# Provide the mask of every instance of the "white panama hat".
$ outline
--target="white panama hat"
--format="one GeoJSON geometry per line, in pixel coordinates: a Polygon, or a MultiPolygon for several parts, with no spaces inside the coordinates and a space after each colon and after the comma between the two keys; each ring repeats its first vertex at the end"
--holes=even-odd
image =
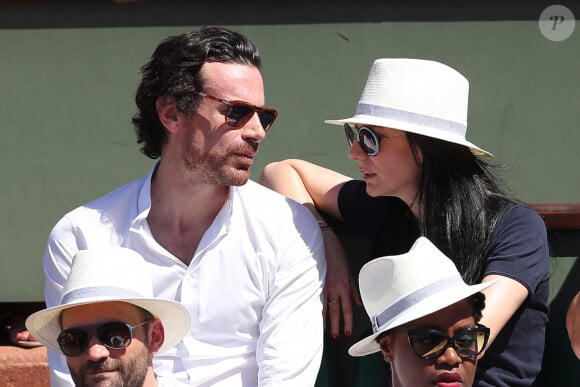
{"type": "Polygon", "coordinates": [[[61,301],[59,305],[39,311],[29,316],[25,323],[26,327],[35,338],[49,348],[61,354],[62,352],[56,340],[62,329],[60,320],[61,312],[76,306],[103,302],[118,301],[126,302],[142,308],[148,311],[154,316],[160,319],[164,327],[165,337],[164,341],[158,352],[160,353],[174,346],[181,341],[190,329],[191,317],[187,308],[174,300],[155,298],[153,294],[153,287],[149,268],[143,257],[135,251],[127,248],[119,247],[109,247],[97,249],[81,250],[74,257],[69,275],[64,285],[61,301]]]}
{"type": "Polygon", "coordinates": [[[492,156],[492,154],[466,140],[469,82],[464,76],[454,69],[437,61],[401,58],[382,58],[375,60],[370,70],[364,90],[358,103],[355,115],[351,118],[323,121],[329,124],[342,125],[346,123],[387,127],[414,133],[462,145],[468,147],[475,156],[492,156]]]}
{"type": "Polygon", "coordinates": [[[372,323],[373,334],[352,345],[348,351],[351,356],[364,356],[380,351],[380,347],[375,339],[380,334],[445,308],[470,296],[492,285],[495,281],[470,286],[465,283],[456,268],[455,264],[425,237],[420,237],[415,242],[408,253],[377,258],[364,265],[359,273],[359,287],[365,309],[372,323]]]}

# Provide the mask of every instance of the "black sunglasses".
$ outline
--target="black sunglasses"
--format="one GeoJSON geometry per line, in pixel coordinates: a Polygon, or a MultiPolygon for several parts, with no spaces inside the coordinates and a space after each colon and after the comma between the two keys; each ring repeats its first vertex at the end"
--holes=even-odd
{"type": "Polygon", "coordinates": [[[129,346],[132,340],[132,333],[135,328],[149,323],[154,320],[148,320],[134,326],[126,323],[116,321],[96,324],[87,326],[70,328],[62,331],[57,338],[58,343],[60,348],[65,355],[71,357],[75,357],[80,355],[88,348],[91,337],[96,336],[103,345],[111,349],[123,349],[129,346]]]}
{"type": "Polygon", "coordinates": [[[234,128],[240,128],[251,119],[252,115],[257,112],[264,131],[268,131],[273,124],[278,114],[277,110],[273,108],[263,107],[258,107],[243,101],[231,101],[216,97],[200,91],[195,91],[196,95],[216,101],[226,105],[229,107],[225,115],[225,120],[227,124],[234,128]]]}
{"type": "Polygon", "coordinates": [[[378,154],[380,150],[380,142],[384,139],[394,138],[406,135],[407,134],[403,133],[391,136],[383,136],[379,135],[368,126],[362,126],[357,128],[349,124],[344,124],[345,135],[350,148],[356,140],[366,154],[370,156],[374,156],[378,154]]]}
{"type": "Polygon", "coordinates": [[[440,331],[433,329],[416,329],[394,328],[395,331],[408,336],[409,343],[417,356],[423,359],[434,360],[441,356],[447,348],[452,346],[458,355],[463,359],[474,359],[482,352],[486,345],[488,340],[490,331],[488,327],[480,324],[473,327],[463,328],[451,337],[440,331]]]}

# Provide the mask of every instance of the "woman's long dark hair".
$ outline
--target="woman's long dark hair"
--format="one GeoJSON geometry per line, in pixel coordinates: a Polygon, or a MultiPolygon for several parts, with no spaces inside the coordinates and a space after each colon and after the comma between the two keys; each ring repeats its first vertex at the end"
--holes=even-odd
{"type": "Polygon", "coordinates": [[[505,189],[496,173],[498,166],[487,159],[474,156],[468,147],[412,133],[407,133],[415,158],[422,166],[419,195],[416,200],[419,204],[419,233],[431,240],[439,249],[453,260],[466,283],[480,283],[485,263],[485,255],[490,239],[507,204],[518,202],[505,189]]]}

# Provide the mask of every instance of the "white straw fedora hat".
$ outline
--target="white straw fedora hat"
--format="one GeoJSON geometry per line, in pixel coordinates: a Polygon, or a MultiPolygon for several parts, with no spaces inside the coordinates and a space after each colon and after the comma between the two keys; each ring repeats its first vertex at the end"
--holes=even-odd
{"type": "Polygon", "coordinates": [[[469,286],[462,279],[453,262],[439,250],[426,237],[419,237],[406,254],[376,258],[364,265],[359,273],[359,286],[364,307],[372,323],[373,334],[354,344],[349,350],[351,356],[363,356],[380,351],[380,347],[375,339],[379,334],[435,312],[462,300],[492,285],[495,281],[469,286]]]}
{"type": "Polygon", "coordinates": [[[354,116],[350,118],[335,120],[324,120],[325,123],[340,125],[345,123],[387,127],[419,134],[462,145],[468,147],[474,155],[485,156],[492,156],[490,153],[466,140],[469,82],[464,76],[454,69],[437,61],[401,58],[384,58],[374,60],[354,116]]]}
{"type": "Polygon", "coordinates": [[[158,352],[162,352],[174,346],[181,341],[190,329],[191,319],[189,312],[183,305],[173,300],[156,298],[153,294],[153,287],[149,268],[147,263],[140,254],[133,250],[121,247],[109,247],[100,249],[81,250],[74,257],[69,275],[64,285],[60,305],[39,311],[29,316],[24,324],[35,338],[49,348],[57,352],[62,353],[56,339],[62,330],[60,320],[61,312],[65,310],[76,306],[109,301],[122,301],[141,307],[160,319],[164,327],[165,337],[163,344],[158,352]]]}

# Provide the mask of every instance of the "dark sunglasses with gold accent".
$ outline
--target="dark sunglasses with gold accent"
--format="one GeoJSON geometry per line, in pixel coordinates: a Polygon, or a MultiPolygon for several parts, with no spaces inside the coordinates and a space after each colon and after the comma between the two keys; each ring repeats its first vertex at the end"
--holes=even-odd
{"type": "Polygon", "coordinates": [[[440,331],[433,329],[406,329],[401,327],[392,329],[404,335],[408,336],[409,343],[416,355],[423,359],[430,360],[434,360],[441,356],[448,347],[453,347],[460,358],[473,360],[482,352],[486,345],[489,337],[490,331],[488,327],[479,324],[473,327],[467,327],[459,330],[451,337],[440,331]]]}
{"type": "Polygon", "coordinates": [[[88,347],[92,337],[96,337],[100,343],[108,348],[116,350],[123,349],[129,346],[133,337],[132,333],[135,328],[149,323],[154,320],[148,320],[134,326],[123,322],[115,321],[108,322],[85,326],[75,327],[69,328],[62,331],[57,338],[57,341],[61,350],[66,356],[73,357],[81,355],[88,347]]]}
{"type": "Polygon", "coordinates": [[[391,136],[383,136],[379,135],[371,128],[367,126],[362,126],[357,128],[349,124],[344,124],[344,128],[349,147],[351,147],[355,141],[361,146],[362,150],[370,156],[376,156],[380,151],[380,142],[384,139],[388,139],[407,135],[403,133],[391,136]]]}
{"type": "Polygon", "coordinates": [[[240,128],[250,120],[254,113],[257,113],[264,131],[268,131],[274,122],[278,114],[277,110],[273,108],[263,107],[258,107],[247,102],[235,100],[232,101],[210,95],[204,92],[198,91],[193,92],[203,98],[207,98],[221,103],[228,106],[228,110],[225,114],[225,122],[230,126],[234,128],[240,128]]]}

